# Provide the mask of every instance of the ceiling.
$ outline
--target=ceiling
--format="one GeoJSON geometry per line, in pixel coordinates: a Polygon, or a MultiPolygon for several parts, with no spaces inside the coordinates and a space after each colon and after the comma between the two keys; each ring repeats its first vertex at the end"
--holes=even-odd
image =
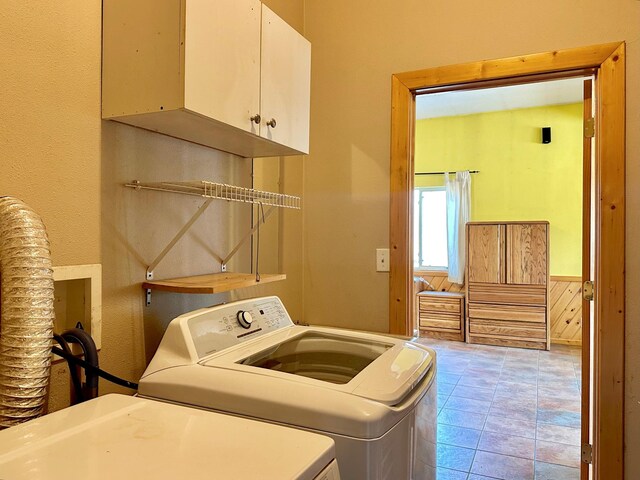
{"type": "Polygon", "coordinates": [[[557,105],[581,102],[583,95],[583,86],[584,78],[570,78],[566,79],[519,85],[471,90],[466,90],[418,95],[416,99],[416,119],[421,119],[463,115],[493,111],[497,111],[551,105],[557,105]]]}

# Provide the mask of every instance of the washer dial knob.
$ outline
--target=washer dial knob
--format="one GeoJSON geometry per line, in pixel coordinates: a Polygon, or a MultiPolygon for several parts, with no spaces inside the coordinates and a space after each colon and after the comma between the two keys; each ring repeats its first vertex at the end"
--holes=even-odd
{"type": "Polygon", "coordinates": [[[241,310],[237,312],[237,320],[240,326],[241,326],[246,329],[250,328],[253,320],[251,314],[247,311],[245,311],[241,310]]]}

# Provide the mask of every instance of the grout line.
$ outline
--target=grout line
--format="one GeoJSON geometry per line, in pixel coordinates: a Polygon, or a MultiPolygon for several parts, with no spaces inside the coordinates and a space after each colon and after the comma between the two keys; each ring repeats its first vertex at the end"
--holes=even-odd
{"type": "MultiPolygon", "coordinates": [[[[532,458],[526,457],[522,457],[517,455],[498,452],[495,451],[478,448],[476,450],[493,454],[498,455],[515,458],[527,460],[532,461],[536,461],[532,458]]],[[[524,437],[519,437],[522,438],[524,437]]]]}
{"type": "Polygon", "coordinates": [[[474,451],[473,457],[469,467],[468,476],[470,476],[474,465],[477,453],[477,447],[474,451]]]}

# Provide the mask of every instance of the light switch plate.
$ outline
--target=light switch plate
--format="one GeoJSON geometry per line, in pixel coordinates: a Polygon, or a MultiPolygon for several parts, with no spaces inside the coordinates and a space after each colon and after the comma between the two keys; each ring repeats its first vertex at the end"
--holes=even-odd
{"type": "Polygon", "coordinates": [[[379,272],[389,272],[389,248],[380,248],[376,250],[376,270],[379,272]]]}

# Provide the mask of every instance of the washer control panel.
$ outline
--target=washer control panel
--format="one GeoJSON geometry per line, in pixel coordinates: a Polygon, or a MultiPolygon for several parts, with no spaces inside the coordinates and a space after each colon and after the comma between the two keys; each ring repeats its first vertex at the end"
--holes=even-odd
{"type": "Polygon", "coordinates": [[[203,357],[279,329],[294,325],[279,297],[265,297],[263,298],[251,299],[213,307],[184,315],[175,320],[186,319],[189,333],[199,358],[203,357]]]}

